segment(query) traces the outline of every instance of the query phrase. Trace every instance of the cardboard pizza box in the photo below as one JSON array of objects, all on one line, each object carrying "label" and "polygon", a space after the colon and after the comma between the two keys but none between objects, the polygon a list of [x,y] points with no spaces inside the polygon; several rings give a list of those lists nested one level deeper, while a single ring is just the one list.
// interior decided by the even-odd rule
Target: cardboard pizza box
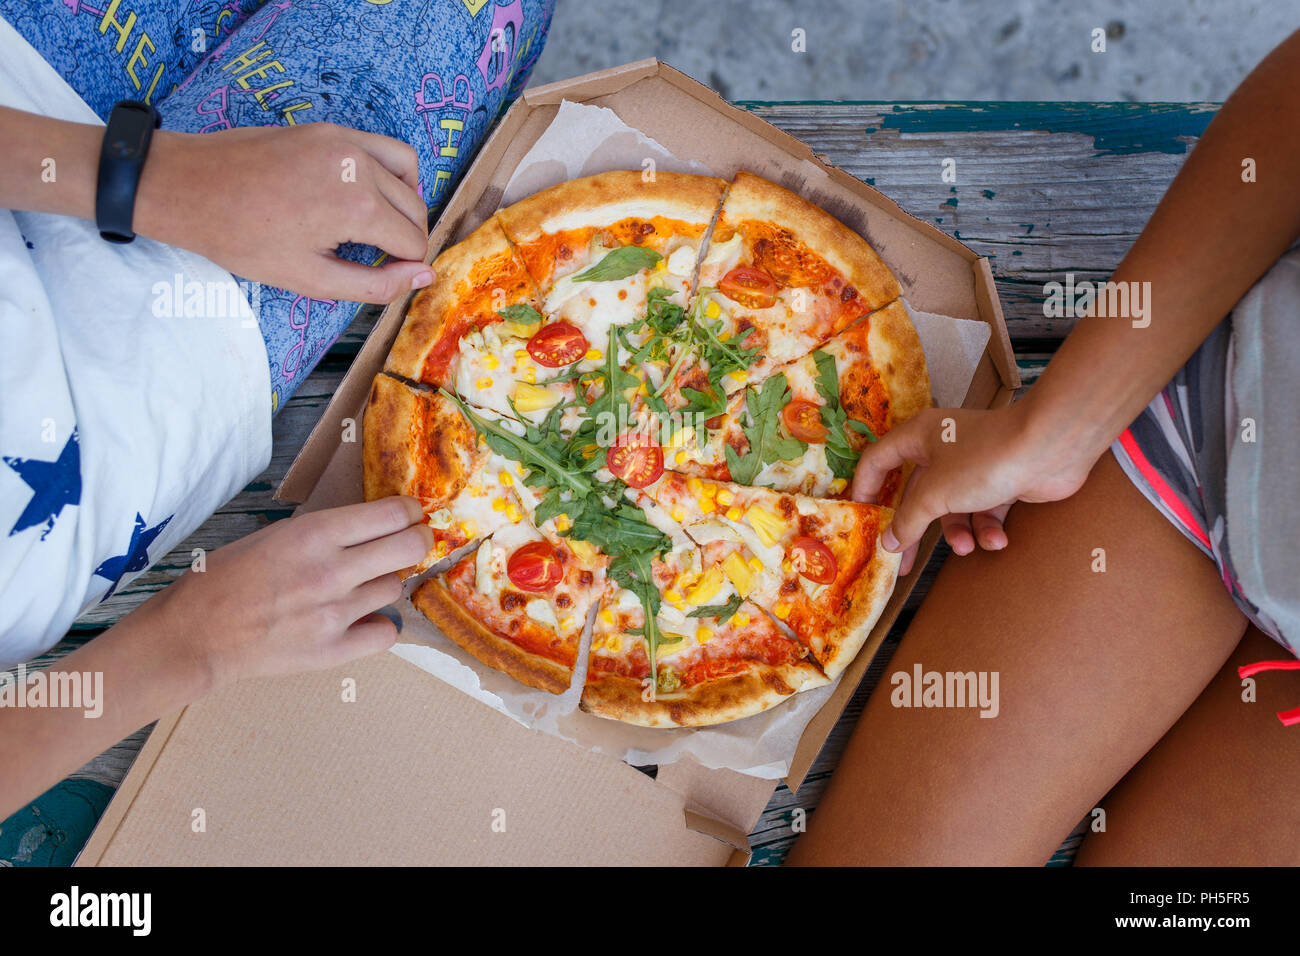
[{"label": "cardboard pizza box", "polygon": [[[709,770],[688,758],[646,774],[618,760],[526,728],[390,653],[326,672],[245,682],[208,697],[159,722],[79,860],[79,865],[180,864],[589,864],[737,865],[748,859],[748,836],[777,784],[727,770]],[[915,219],[873,188],[824,162],[808,146],[652,58],[527,91],[506,113],[461,181],[430,237],[427,261],[492,215],[514,168],[551,121],[563,99],[606,107],[683,159],[698,159],[726,178],[742,167],[776,181],[825,208],[868,239],[899,278],[908,301],[919,310],[985,321],[993,331],[967,394],[964,407],[989,408],[1009,403],[1020,380],[988,262],[928,223]],[[279,489],[278,496],[312,510],[361,500],[360,442],[345,437],[358,430],[364,401],[401,323],[409,298],[388,306]],[[905,602],[939,535],[935,526],[926,535],[914,570],[900,582],[867,643],[802,737],[786,782],[797,789]]]}]

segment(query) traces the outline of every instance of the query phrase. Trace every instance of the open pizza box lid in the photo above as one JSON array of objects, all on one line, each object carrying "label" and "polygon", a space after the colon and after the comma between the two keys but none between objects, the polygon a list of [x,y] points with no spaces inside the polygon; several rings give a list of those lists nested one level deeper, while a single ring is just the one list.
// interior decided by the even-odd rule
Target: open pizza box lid
[{"label": "open pizza box lid", "polygon": [[[381,654],[328,672],[246,682],[225,689],[159,722],[78,861],[80,865],[173,864],[588,864],[735,865],[747,861],[749,835],[775,788],[775,782],[681,760],[648,775],[613,758],[525,728],[392,654]],[[606,107],[680,157],[699,160],[726,178],[742,167],[780,183],[825,208],[867,238],[898,277],[914,309],[988,322],[992,332],[965,399],[965,408],[987,408],[1009,403],[1020,382],[988,262],[932,226],[910,216],[879,192],[821,160],[804,144],[653,58],[529,90],[507,112],[465,175],[430,237],[427,261],[493,214],[512,171],[553,119],[563,99]],[[279,489],[278,496],[312,510],[361,500],[360,422],[363,402],[399,328],[408,302],[387,307]],[[786,782],[797,790],[904,603],[939,535],[931,528],[912,573],[901,581],[865,646],[802,736]]]}]

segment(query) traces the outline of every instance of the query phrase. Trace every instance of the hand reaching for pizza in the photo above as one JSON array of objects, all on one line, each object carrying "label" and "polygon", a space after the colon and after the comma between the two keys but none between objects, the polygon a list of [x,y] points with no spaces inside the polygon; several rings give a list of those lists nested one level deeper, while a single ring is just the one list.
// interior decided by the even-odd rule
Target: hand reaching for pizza
[{"label": "hand reaching for pizza", "polygon": [[403,586],[396,572],[422,560],[432,546],[433,535],[415,498],[391,497],[367,503],[315,512],[281,521],[209,554],[203,572],[191,571],[154,599],[174,638],[188,643],[190,654],[216,687],[243,678],[331,667],[390,647],[398,634],[392,621],[375,611],[398,600]]},{"label": "hand reaching for pizza", "polygon": [[[383,303],[432,281],[432,269],[422,261],[427,245],[427,209],[417,189],[418,171],[416,153],[406,142],[323,123],[287,127],[240,128],[199,135],[161,131],[155,137],[139,188],[134,225],[138,233],[197,252],[238,276],[318,298]],[[377,246],[391,257],[383,266],[370,267],[340,259],[333,250],[345,241]]]},{"label": "hand reaching for pizza", "polygon": [[1002,522],[1015,501],[1044,502],[1067,498],[1081,487],[1096,459],[1055,437],[1065,431],[1048,428],[1032,418],[1029,405],[1021,403],[997,410],[927,409],[865,448],[854,475],[852,499],[872,503],[888,474],[908,461],[916,465],[890,528],[881,537],[886,551],[904,551],[899,574],[906,574],[912,566],[920,537],[932,521],[939,518],[945,538],[957,555],[970,554],[977,545],[986,550],[1000,550],[1009,544]]}]

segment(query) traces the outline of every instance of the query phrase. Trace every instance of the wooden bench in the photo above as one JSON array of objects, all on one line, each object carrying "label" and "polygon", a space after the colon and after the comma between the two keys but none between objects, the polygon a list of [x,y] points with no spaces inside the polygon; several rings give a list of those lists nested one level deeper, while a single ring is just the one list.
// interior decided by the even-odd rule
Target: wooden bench
[{"label": "wooden bench", "polygon": [[[1106,279],[1138,235],[1185,156],[1217,110],[1213,104],[933,103],[754,102],[741,104],[805,141],[826,159],[881,190],[914,216],[934,224],[990,259],[1024,381],[1031,384],[1069,330],[1070,320],[1046,320],[1042,313],[1043,285],[1073,272],[1077,281]],[[275,420],[271,465],[178,548],[114,596],[78,619],[68,637],[38,662],[54,661],[108,627],[189,568],[191,548],[214,549],[289,515],[292,509],[272,498],[280,481],[371,328],[373,313],[350,326]],[[780,863],[792,839],[789,812],[796,807],[813,810],[871,689],[877,683],[946,552],[942,545],[798,795],[781,785],[751,836],[755,865]],[[116,786],[147,735],[147,727],[88,765],[87,774]],[[956,182],[943,182],[942,174],[946,159],[955,161]],[[1058,855],[1065,858],[1079,839],[1077,832]]]}]

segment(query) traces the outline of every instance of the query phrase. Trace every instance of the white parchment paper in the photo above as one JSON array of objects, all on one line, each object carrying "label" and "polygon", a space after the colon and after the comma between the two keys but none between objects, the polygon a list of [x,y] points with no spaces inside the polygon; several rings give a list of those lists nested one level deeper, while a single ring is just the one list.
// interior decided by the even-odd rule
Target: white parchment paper
[{"label": "white parchment paper", "polygon": [[[585,673],[588,636],[579,653],[579,673],[570,691],[558,696],[530,688],[478,662],[440,632],[404,600],[402,641],[418,636],[434,645],[399,643],[392,652],[529,728],[559,737],[638,766],[670,763],[688,753],[707,768],[725,768],[771,780],[785,776],[805,727],[829,697],[838,682],[799,695],[761,714],[715,727],[665,730],[636,727],[584,714],[577,707]],[[608,170],[642,168],[649,158],[657,169],[711,175],[716,173],[700,162],[679,159],[654,140],[627,125],[610,109],[563,101],[554,120],[521,161],[503,192],[503,207],[551,185]],[[925,353],[937,407],[960,406],[991,331],[985,323],[914,311],[908,307]]]}]

